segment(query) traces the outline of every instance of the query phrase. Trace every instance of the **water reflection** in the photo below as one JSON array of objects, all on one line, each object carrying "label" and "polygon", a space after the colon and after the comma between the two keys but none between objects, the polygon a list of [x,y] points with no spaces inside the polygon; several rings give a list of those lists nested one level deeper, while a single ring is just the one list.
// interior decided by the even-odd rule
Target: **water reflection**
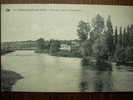
[{"label": "water reflection", "polygon": [[3,69],[10,70],[21,74],[24,78],[21,80],[17,81],[12,90],[13,91],[25,91],[52,92],[98,92],[125,91],[133,91],[133,85],[132,87],[133,81],[133,67],[127,66],[118,66],[117,67],[115,63],[109,64],[108,62],[104,63],[104,62],[95,64],[95,59],[94,62],[88,62],[89,64],[87,67],[86,64],[87,59],[84,63],[86,65],[81,65],[81,59],[77,58],[61,57],[51,56],[47,54],[39,54],[35,53],[32,51],[18,51],[2,56],[2,61]]},{"label": "water reflection", "polygon": [[103,63],[99,64],[96,64],[85,66],[82,67],[82,73],[80,87],[80,91],[83,92],[108,92],[113,90],[113,85],[112,68],[111,64],[107,63]]},{"label": "water reflection", "polygon": [[110,71],[97,71],[96,74],[94,84],[94,88],[96,92],[107,92],[112,91],[113,86],[112,77],[112,72]]}]

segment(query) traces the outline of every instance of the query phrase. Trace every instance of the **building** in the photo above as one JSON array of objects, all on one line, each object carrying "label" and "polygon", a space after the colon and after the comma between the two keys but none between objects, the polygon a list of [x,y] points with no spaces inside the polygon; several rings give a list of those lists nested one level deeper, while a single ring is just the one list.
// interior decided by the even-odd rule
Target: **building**
[{"label": "building", "polygon": [[62,45],[61,43],[60,50],[64,50],[71,51],[71,45],[70,45],[63,43]]}]

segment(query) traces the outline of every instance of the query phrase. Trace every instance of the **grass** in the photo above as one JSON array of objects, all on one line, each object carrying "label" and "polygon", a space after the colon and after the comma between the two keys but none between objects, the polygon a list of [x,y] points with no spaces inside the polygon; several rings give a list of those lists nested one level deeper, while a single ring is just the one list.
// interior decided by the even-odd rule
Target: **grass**
[{"label": "grass", "polygon": [[68,51],[62,50],[61,51],[51,54],[51,55],[55,56],[68,57],[75,57],[78,58],[76,57],[80,58],[81,56],[79,53],[75,52]]},{"label": "grass", "polygon": [[81,58],[81,56],[79,52],[69,51],[65,50],[61,50],[57,52],[49,52],[49,50],[36,50],[35,53],[46,53],[53,56],[66,57],[72,57]]},{"label": "grass", "polygon": [[12,87],[16,82],[18,80],[24,78],[19,74],[17,73],[12,71],[6,70],[1,69],[1,92],[7,92],[11,91]]}]

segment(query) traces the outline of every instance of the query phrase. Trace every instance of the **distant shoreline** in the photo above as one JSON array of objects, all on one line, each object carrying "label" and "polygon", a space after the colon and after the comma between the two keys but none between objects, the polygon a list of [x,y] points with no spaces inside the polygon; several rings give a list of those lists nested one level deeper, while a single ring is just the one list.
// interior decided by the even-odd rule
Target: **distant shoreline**
[{"label": "distant shoreline", "polygon": [[1,50],[1,55],[4,55],[8,53],[13,52],[13,50]]},{"label": "distant shoreline", "polygon": [[78,58],[81,58],[81,55],[79,55],[76,53],[68,51],[62,50],[54,53],[50,53],[46,50],[47,51],[43,50],[45,51],[40,51],[38,50],[37,52],[37,50],[33,52],[38,53],[45,53],[51,55],[51,56],[64,57]]}]

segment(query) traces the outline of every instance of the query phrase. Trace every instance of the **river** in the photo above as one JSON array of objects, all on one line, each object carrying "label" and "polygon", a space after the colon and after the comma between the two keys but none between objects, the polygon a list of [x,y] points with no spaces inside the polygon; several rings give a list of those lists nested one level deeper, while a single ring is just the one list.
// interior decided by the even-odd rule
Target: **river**
[{"label": "river", "polygon": [[115,64],[112,65],[112,70],[99,70],[95,69],[90,66],[86,68],[83,67],[81,63],[81,59],[80,58],[76,58],[62,57],[51,56],[47,54],[42,54],[34,53],[34,51],[28,51],[24,50],[22,51],[16,51],[5,55],[1,57],[2,68],[5,69],[13,71],[21,74],[24,78],[20,80],[18,80],[14,86],[13,85],[12,91],[16,91],[35,92],[98,92],[127,91],[133,91],[133,67],[127,66],[115,66]]}]

